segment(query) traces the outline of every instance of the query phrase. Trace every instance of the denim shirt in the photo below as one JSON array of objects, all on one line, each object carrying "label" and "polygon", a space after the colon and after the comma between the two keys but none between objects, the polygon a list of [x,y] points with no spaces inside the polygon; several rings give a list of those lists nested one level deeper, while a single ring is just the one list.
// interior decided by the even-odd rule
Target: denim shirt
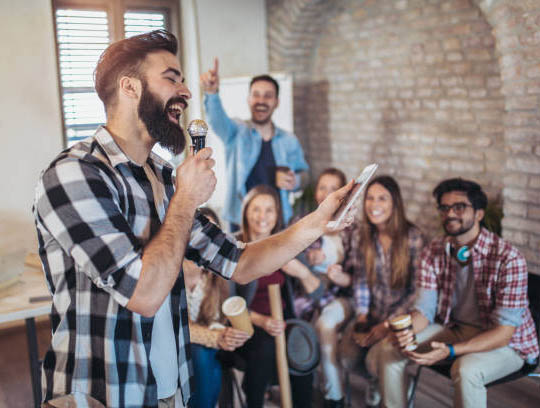
[{"label": "denim shirt", "polygon": [[[223,141],[225,148],[227,186],[223,217],[226,221],[241,224],[241,206],[243,198],[246,194],[246,182],[260,154],[262,143],[262,137],[251,122],[229,118],[224,110],[218,93],[214,94],[205,94],[204,103],[209,123],[216,134]],[[279,128],[275,127],[275,133],[271,141],[272,152],[277,166],[287,166],[297,174],[297,188],[299,185],[298,173],[307,170],[309,167],[304,158],[303,150],[296,136]],[[289,191],[279,189],[279,191],[285,224],[292,217],[292,209],[289,199]]]}]

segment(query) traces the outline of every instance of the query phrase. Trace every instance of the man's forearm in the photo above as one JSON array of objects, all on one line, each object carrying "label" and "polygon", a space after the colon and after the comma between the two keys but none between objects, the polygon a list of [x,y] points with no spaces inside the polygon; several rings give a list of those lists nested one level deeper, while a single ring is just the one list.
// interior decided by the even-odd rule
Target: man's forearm
[{"label": "man's forearm", "polygon": [[466,341],[453,344],[456,356],[458,356],[471,353],[488,351],[508,345],[515,330],[515,326],[502,326],[500,325],[480,333]]},{"label": "man's forearm", "polygon": [[194,216],[196,205],[186,199],[181,195],[175,194],[172,199],[162,226],[159,231],[149,243],[144,247],[142,258],[142,271],[133,295],[127,305],[128,309],[145,316],[153,316],[157,311],[172,288],[180,270],[182,262],[189,238]]},{"label": "man's forearm", "polygon": [[285,230],[279,233],[259,241],[248,243],[239,260],[238,265],[232,278],[236,282],[244,284],[263,276],[268,275],[279,269],[285,264],[306,248],[321,235],[324,231],[321,220],[317,212],[313,212]]}]

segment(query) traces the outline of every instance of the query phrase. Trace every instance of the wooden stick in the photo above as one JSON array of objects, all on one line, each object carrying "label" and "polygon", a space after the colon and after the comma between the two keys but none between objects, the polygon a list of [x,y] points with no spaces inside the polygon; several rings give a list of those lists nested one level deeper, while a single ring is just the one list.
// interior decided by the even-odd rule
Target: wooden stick
[{"label": "wooden stick", "polygon": [[[281,404],[281,408],[292,408],[292,403],[290,379],[288,369],[288,365],[286,353],[286,347],[285,334],[284,332],[275,337],[276,349],[276,357],[278,376],[280,388]],[[283,308],[281,298],[280,288],[278,284],[270,284],[268,287],[272,319],[283,321]]]}]

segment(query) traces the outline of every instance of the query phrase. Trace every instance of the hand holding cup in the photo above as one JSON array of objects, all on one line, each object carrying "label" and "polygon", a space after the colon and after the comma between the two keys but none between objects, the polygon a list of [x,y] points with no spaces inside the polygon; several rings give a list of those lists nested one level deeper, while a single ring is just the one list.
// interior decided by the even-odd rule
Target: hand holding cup
[{"label": "hand holding cup", "polygon": [[251,320],[247,307],[245,299],[239,296],[233,296],[225,300],[222,306],[222,310],[223,314],[227,317],[231,324],[233,328],[246,332],[250,337],[254,334],[254,329]]}]

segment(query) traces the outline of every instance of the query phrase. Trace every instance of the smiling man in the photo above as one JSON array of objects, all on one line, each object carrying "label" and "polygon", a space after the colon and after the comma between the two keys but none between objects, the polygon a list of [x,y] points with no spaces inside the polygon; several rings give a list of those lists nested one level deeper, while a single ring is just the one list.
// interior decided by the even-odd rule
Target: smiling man
[{"label": "smiling man", "polygon": [[527,295],[527,267],[525,259],[516,248],[481,226],[487,204],[487,197],[477,183],[457,178],[443,181],[433,191],[446,235],[431,242],[422,255],[417,287],[419,294],[412,314],[414,331],[420,344],[417,351],[404,351],[404,347],[413,340],[410,330],[390,334],[376,367],[370,367],[370,372],[379,379],[384,407],[405,407],[407,399],[407,375],[404,368],[411,361],[422,365],[451,364],[451,376],[455,388],[454,407],[482,408],[487,406],[487,393],[484,385],[520,369],[524,363],[536,361],[539,353],[535,328],[531,315]]},{"label": "smiling man", "polygon": [[[273,273],[326,231],[326,225],[351,187],[351,183],[331,196],[315,211],[287,230],[255,243],[244,244],[225,234],[195,210],[212,195],[216,181],[210,147],[186,158],[173,175],[173,168],[150,151],[157,142],[176,153],[183,151],[185,140],[178,118],[186,107],[191,94],[185,85],[177,56],[177,40],[171,33],[159,30],[114,43],[104,50],[95,71],[95,89],[105,106],[108,121],[93,136],[60,153],[42,174],[37,186],[34,207],[40,255],[48,285],[53,297],[52,319],[52,340],[43,362],[44,406],[65,407],[174,407],[174,395],[180,387],[185,405],[193,392],[186,299],[181,265],[184,257],[224,277],[242,283]],[[237,339],[239,345],[246,337]]]},{"label": "smiling man", "polygon": [[284,221],[286,225],[293,214],[289,198],[289,192],[298,188],[300,184],[300,173],[308,169],[300,143],[294,135],[276,127],[272,121],[272,115],[279,103],[279,85],[275,79],[268,75],[262,75],[252,78],[249,90],[248,103],[252,119],[248,121],[230,119],[223,108],[219,94],[219,78],[218,61],[216,57],[214,67],[200,77],[200,82],[205,95],[204,104],[210,125],[224,143],[227,166],[227,188],[223,216],[230,224],[232,231],[236,231],[240,223],[242,199],[252,187],[261,184],[269,185],[278,189],[282,206]]}]

